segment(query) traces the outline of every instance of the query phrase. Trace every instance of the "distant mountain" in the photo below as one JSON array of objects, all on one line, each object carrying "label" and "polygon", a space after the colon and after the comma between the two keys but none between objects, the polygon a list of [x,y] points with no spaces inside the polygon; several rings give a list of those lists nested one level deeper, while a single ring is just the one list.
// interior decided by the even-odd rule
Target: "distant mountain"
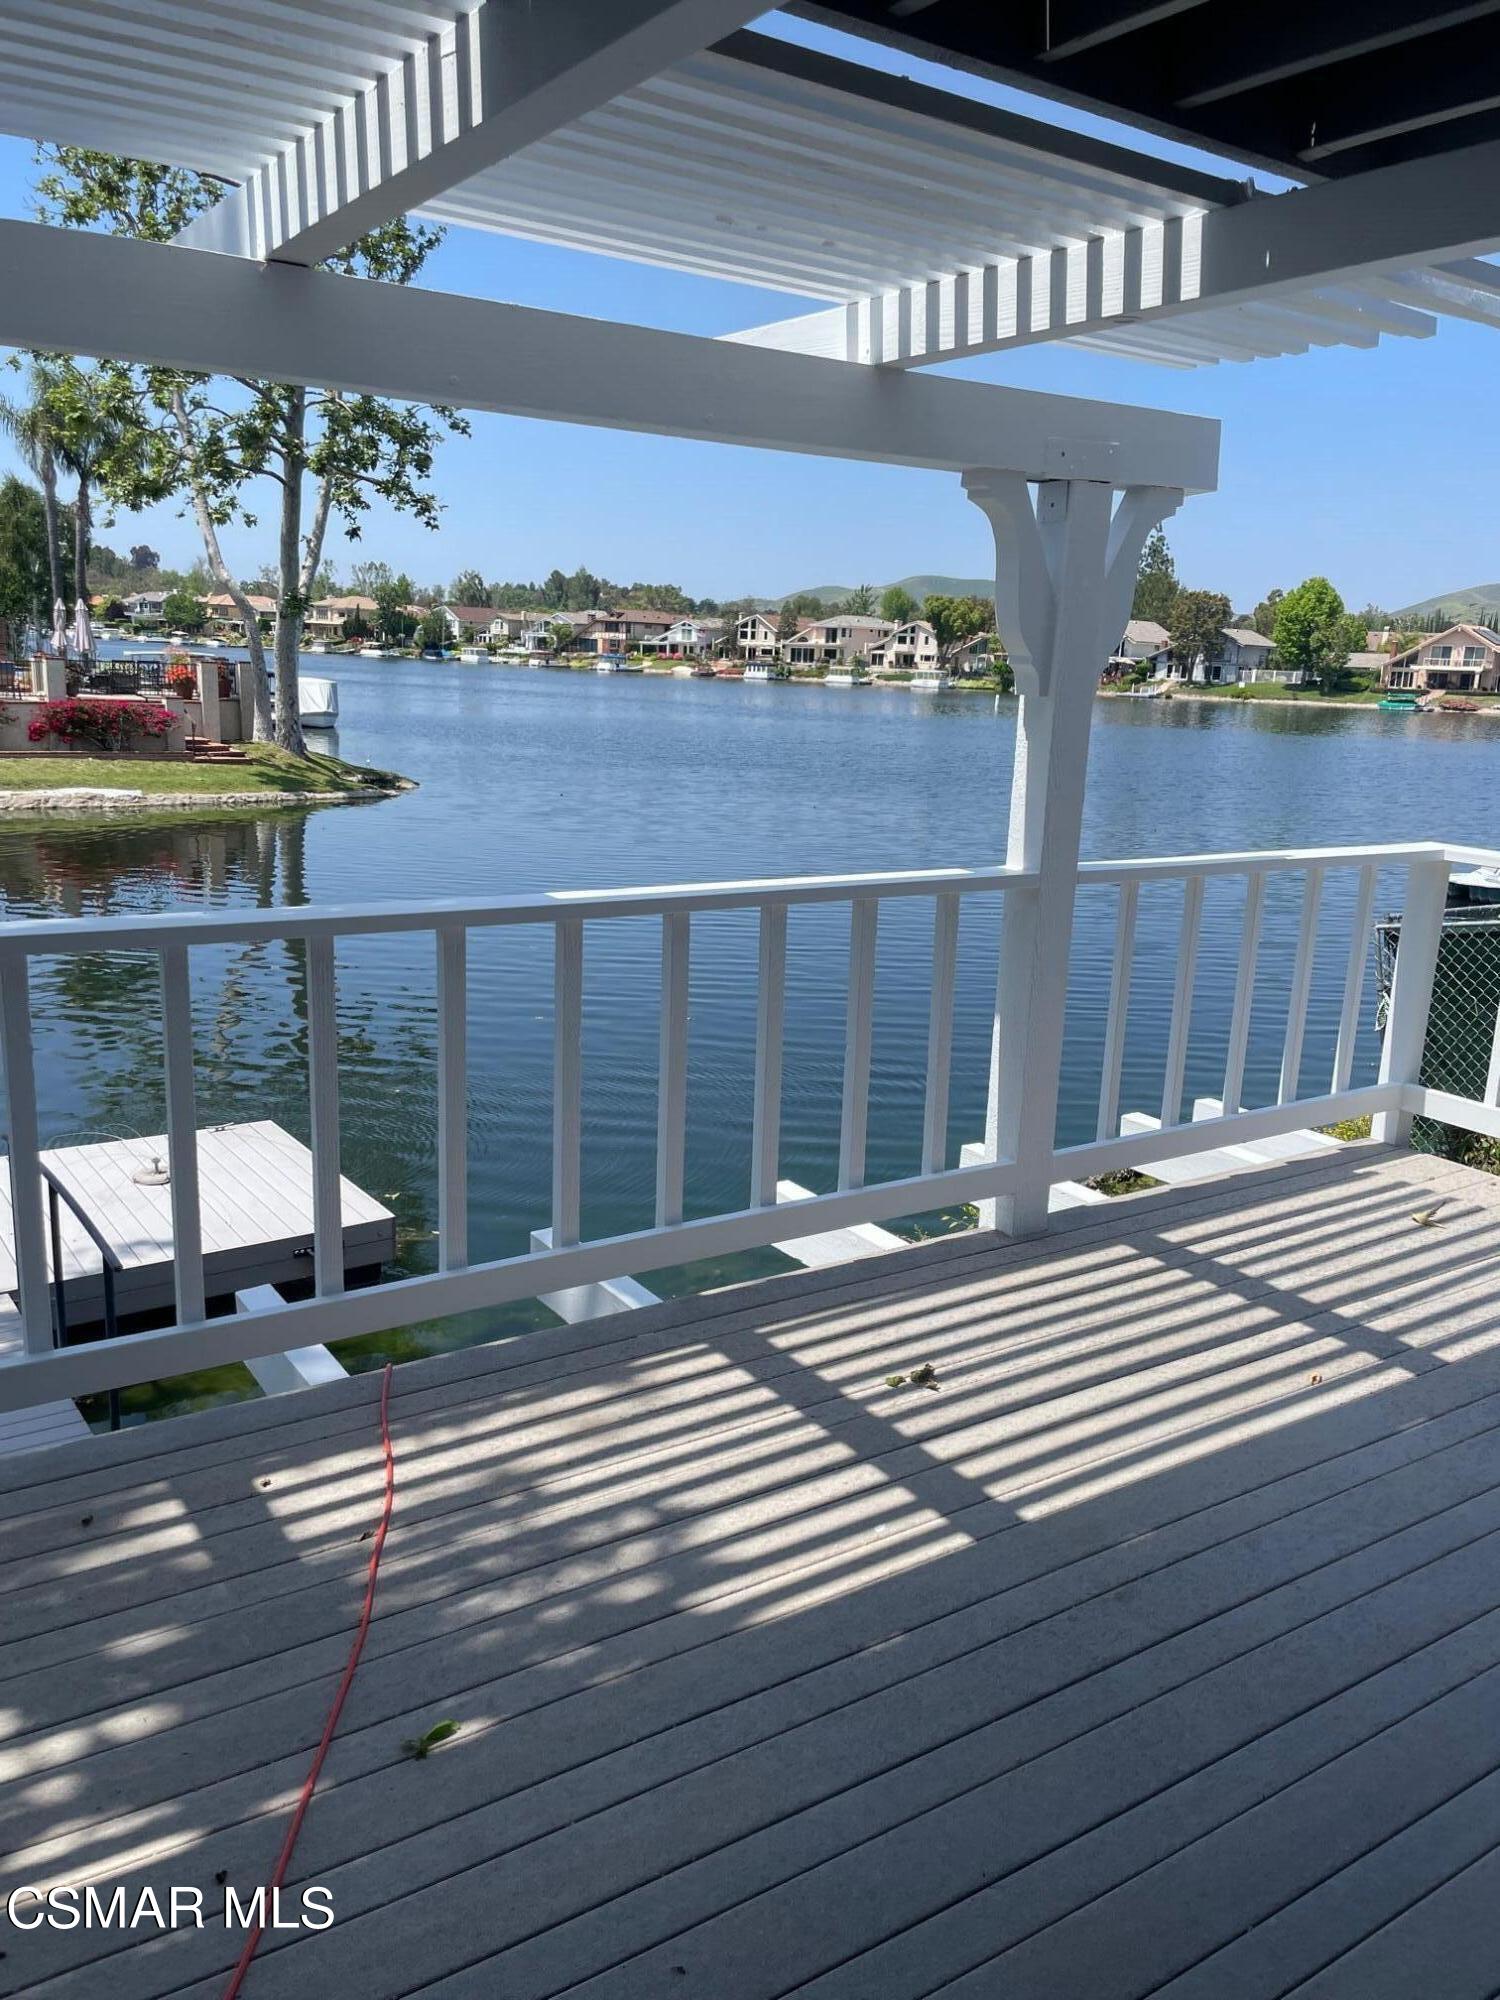
[{"label": "distant mountain", "polygon": [[1500,582],[1466,587],[1442,594],[1402,608],[1397,615],[1403,618],[1431,619],[1438,613],[1450,614],[1455,619],[1465,619],[1493,625],[1500,614]]},{"label": "distant mountain", "polygon": [[[994,597],[994,577],[975,579],[936,575],[913,575],[896,580],[919,604],[931,595],[974,595]],[[764,608],[777,608],[791,597],[814,596],[825,605],[842,603],[852,595],[857,586],[849,584],[815,586],[787,592],[783,596],[758,600]],[[883,583],[873,587],[876,601],[892,584]]]}]

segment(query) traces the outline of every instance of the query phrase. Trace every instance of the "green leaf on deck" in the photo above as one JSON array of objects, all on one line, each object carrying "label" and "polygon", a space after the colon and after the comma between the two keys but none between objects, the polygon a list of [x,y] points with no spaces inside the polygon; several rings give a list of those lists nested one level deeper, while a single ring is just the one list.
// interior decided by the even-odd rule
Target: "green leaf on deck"
[{"label": "green leaf on deck", "polygon": [[434,1724],[420,1736],[403,1740],[401,1747],[405,1755],[418,1760],[425,1759],[436,1746],[456,1734],[460,1726],[455,1720],[445,1719]]}]

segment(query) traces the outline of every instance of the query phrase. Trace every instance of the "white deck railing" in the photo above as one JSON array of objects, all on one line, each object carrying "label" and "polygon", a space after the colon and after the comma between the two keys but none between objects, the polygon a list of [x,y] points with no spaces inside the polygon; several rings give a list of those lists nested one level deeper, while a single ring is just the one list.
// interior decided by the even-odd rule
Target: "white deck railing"
[{"label": "white deck railing", "polygon": [[[1035,896],[1036,877],[1004,868],[709,884],[373,907],[295,907],[264,911],[26,922],[0,927],[0,1046],[7,1083],[16,1269],[27,1351],[0,1369],[0,1408],[10,1408],[403,1325],[957,1203],[987,1203],[1017,1192],[1018,1166],[1007,1158],[950,1166],[948,1132],[960,904],[965,898]],[[1079,892],[1115,891],[1115,939],[1094,1139],[1053,1151],[1049,1178],[1064,1181],[1369,1113],[1379,1138],[1399,1140],[1419,1111],[1500,1135],[1500,1108],[1425,1091],[1417,1082],[1450,861],[1500,863],[1500,856],[1415,844],[1085,863]],[[169,1328],[61,1351],[52,1349],[29,974],[32,960],[105,951],[150,951],[159,964],[178,1323]],[[292,939],[304,943],[314,1220],[314,1298],[258,1314],[207,1319],[198,1190],[190,960],[197,947]],[[343,1290],[336,942],[398,932],[430,934],[437,1019],[438,1270],[351,1292]],[[553,926],[552,1212],[547,1249],[478,1264],[469,1262],[466,994],[470,933],[499,926]],[[658,919],[662,959],[654,1223],[629,1235],[581,1239],[583,925],[587,923]],[[753,910],[759,929],[749,1206],[685,1220],[688,983],[695,914]],[[836,1189],[801,1201],[778,1202],[788,910],[808,904],[846,904],[851,911]],[[877,927],[883,904],[915,897],[932,903],[933,935],[920,1171],[903,1179],[865,1179]],[[1170,1014],[1158,1026],[1164,1043],[1159,1130],[1119,1134],[1137,922],[1144,893],[1163,883],[1182,885]],[[1205,895],[1226,876],[1245,885],[1220,1095],[1222,1116],[1182,1119]],[[1245,1072],[1270,883],[1301,879],[1301,899],[1285,996],[1284,1036],[1275,1102],[1244,1107]],[[1339,972],[1337,1034],[1326,1090],[1300,1090],[1326,887],[1340,873],[1352,884],[1351,922]],[[1376,1082],[1353,1083],[1377,887],[1401,872],[1402,941]],[[1500,1081],[1500,1025],[1490,1074]]]}]

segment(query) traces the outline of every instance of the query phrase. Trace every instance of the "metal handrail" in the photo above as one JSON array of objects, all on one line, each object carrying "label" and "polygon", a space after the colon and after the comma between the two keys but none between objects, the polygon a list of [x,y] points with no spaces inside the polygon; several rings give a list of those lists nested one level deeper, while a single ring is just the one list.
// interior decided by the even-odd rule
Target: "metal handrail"
[{"label": "metal handrail", "polygon": [[[101,1255],[104,1296],[105,1340],[115,1339],[119,1333],[115,1277],[125,1267],[115,1251],[55,1171],[39,1159],[37,1168],[48,1190],[49,1228],[53,1271],[51,1293],[54,1346],[60,1349],[68,1346],[68,1329],[64,1289],[60,1205],[65,1205]],[[120,1429],[119,1391],[109,1390],[110,1430]]]}]

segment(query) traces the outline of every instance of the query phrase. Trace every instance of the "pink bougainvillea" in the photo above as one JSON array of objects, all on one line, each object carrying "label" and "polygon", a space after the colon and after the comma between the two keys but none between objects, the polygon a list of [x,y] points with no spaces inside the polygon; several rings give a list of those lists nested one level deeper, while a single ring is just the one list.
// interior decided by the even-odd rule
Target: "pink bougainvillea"
[{"label": "pink bougainvillea", "polygon": [[54,739],[67,744],[90,744],[102,751],[118,751],[137,738],[165,739],[176,722],[170,710],[157,704],[126,699],[112,700],[71,697],[42,703],[28,723],[28,737],[33,743]]}]

